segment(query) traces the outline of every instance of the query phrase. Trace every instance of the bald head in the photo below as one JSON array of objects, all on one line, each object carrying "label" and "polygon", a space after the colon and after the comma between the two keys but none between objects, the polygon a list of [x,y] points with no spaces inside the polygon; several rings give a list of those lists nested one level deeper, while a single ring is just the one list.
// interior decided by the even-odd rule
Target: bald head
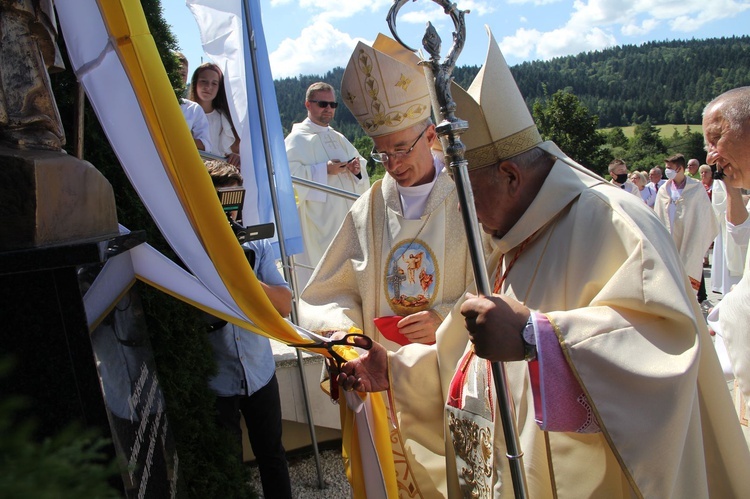
[{"label": "bald head", "polygon": [[706,145],[708,164],[716,164],[718,170],[724,173],[726,183],[734,187],[750,188],[750,131],[750,87],[741,87],[723,93],[709,103],[704,110],[703,117],[704,140]]},{"label": "bald head", "polygon": [[708,113],[717,112],[729,123],[729,128],[735,131],[747,131],[750,126],[750,86],[746,86],[733,89],[723,93],[707,104],[703,112],[704,120]]}]

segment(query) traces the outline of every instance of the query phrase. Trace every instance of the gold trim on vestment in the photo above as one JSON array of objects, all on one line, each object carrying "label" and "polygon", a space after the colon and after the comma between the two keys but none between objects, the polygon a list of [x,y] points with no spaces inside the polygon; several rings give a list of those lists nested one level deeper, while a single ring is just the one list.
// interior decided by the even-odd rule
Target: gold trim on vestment
[{"label": "gold trim on vestment", "polygon": [[533,125],[525,129],[487,145],[467,151],[465,157],[468,161],[468,170],[473,170],[493,165],[527,151],[539,144],[543,142],[536,126]]},{"label": "gold trim on vestment", "polygon": [[[377,136],[385,132],[376,133],[381,127],[388,128],[387,133],[398,131],[408,127],[399,127],[406,120],[416,123],[426,118],[425,111],[429,111],[430,107],[422,103],[411,104],[405,111],[397,110],[389,111],[387,106],[380,99],[379,80],[373,75],[374,63],[370,55],[364,50],[360,49],[360,53],[357,59],[358,66],[364,75],[364,83],[366,94],[372,101],[369,105],[369,114],[364,116],[355,116],[358,121],[367,134],[371,136]],[[411,82],[403,73],[394,86],[406,92]],[[352,106],[357,96],[348,91],[345,98]]]}]

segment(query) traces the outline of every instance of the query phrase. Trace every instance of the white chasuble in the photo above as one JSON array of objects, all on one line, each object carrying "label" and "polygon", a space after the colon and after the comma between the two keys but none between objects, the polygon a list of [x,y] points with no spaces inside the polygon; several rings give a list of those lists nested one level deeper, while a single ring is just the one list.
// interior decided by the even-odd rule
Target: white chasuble
[{"label": "white chasuble", "polygon": [[697,290],[701,281],[703,258],[711,243],[718,234],[719,228],[709,199],[702,184],[694,179],[686,178],[685,186],[681,194],[674,199],[672,195],[675,189],[673,180],[669,180],[658,191],[654,209],[657,216],[667,228],[671,234],[693,288]]},{"label": "white chasuble", "polygon": [[[391,351],[398,351],[400,345],[385,338],[375,326],[374,319],[383,316],[406,315],[430,308],[444,319],[473,280],[472,268],[454,184],[445,171],[441,171],[426,202],[423,217],[409,221],[402,216],[400,196],[395,181],[387,175],[356,201],[301,296],[299,311],[300,326],[314,331],[347,330],[353,326],[358,328]],[[404,436],[400,418],[391,433],[398,484],[402,497],[438,497],[444,494],[446,481],[443,439],[425,441]],[[442,421],[443,408],[442,401],[435,405],[423,404],[426,413],[420,416],[421,424],[430,418]],[[419,344],[408,344],[415,349],[429,350],[435,347]],[[401,383],[400,379],[393,379],[391,385]],[[424,393],[420,397],[430,397],[435,394]]]},{"label": "white chasuble", "polygon": [[[750,490],[750,458],[705,326],[696,320],[700,313],[682,265],[666,230],[642,201],[609,185],[585,169],[558,161],[525,214],[503,238],[495,240],[496,249],[487,266],[494,273],[501,255],[513,255],[524,240],[536,233],[507,276],[502,291],[548,317],[569,367],[582,387],[601,433],[543,432],[536,423],[527,362],[510,362],[505,365],[514,406],[530,496],[535,499],[597,497],[619,498],[738,497]],[[450,384],[467,346],[467,334],[459,303],[438,330],[436,346],[408,345],[389,355],[390,399],[403,438],[434,481],[434,488],[447,497],[462,498],[462,466],[456,467],[457,457],[444,405],[450,394]],[[512,498],[513,493],[502,427],[496,417],[494,436],[493,497]],[[435,450],[435,443],[443,440],[444,450]]]},{"label": "white chasuble", "polygon": [[737,413],[746,441],[750,447],[750,297],[750,251],[746,256],[745,270],[743,278],[724,298],[717,306],[713,313],[718,315],[719,326],[717,335],[723,338],[735,378],[733,391]]}]

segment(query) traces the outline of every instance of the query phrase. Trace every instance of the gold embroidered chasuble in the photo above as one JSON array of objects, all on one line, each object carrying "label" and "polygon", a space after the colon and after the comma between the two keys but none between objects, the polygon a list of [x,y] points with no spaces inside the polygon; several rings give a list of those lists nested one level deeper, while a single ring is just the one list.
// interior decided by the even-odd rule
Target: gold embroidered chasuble
[{"label": "gold embroidered chasuble", "polygon": [[703,258],[711,243],[718,234],[719,228],[714,211],[702,183],[688,177],[681,196],[675,204],[674,220],[670,227],[669,208],[672,201],[669,192],[674,189],[674,180],[669,180],[659,189],[654,207],[654,212],[671,234],[688,276],[695,281],[693,286],[696,291],[695,282],[700,283],[703,269]]},{"label": "gold embroidered chasuble", "polygon": [[[301,297],[299,309],[300,326],[314,331],[347,330],[354,325],[390,350],[396,350],[401,346],[385,338],[374,326],[373,318],[386,315],[403,315],[431,308],[444,318],[474,279],[454,183],[445,171],[441,171],[427,199],[423,216],[417,220],[404,220],[396,183],[388,174],[355,202]],[[437,492],[433,477],[446,474],[442,438],[435,441],[404,441],[400,436],[400,428],[390,431],[398,482],[402,497],[434,497]],[[433,416],[442,420],[442,407]],[[422,345],[410,345],[417,349],[430,347]]]},{"label": "gold embroidered chasuble", "polygon": [[[644,203],[579,167],[557,161],[538,196],[518,223],[501,239],[493,241],[496,251],[488,258],[488,268],[494,271],[501,256],[511,259],[521,241],[538,231],[508,275],[503,291],[547,316],[554,327],[564,355],[583,388],[603,433],[589,434],[541,432],[535,422],[526,362],[506,363],[508,377],[515,404],[530,498],[632,497],[740,497],[750,488],[750,455],[743,441],[719,366],[704,325],[694,319],[701,316],[677,254],[663,226]],[[435,348],[409,345],[389,355],[392,399],[403,438],[418,450],[413,457],[437,469],[438,455],[426,456],[436,441],[445,441],[446,465],[448,476],[444,485],[442,473],[435,473],[435,486],[446,497],[460,497],[452,445],[446,435],[443,407],[458,362],[468,345],[459,303],[439,329]],[[494,459],[494,497],[514,497],[502,431],[496,417]],[[560,157],[564,156],[552,144],[544,144]]]},{"label": "gold embroidered chasuble", "polygon": [[419,220],[404,220],[395,180],[387,175],[358,200],[344,219],[341,227],[302,295],[299,311],[301,326],[314,331],[344,330],[354,325],[392,351],[400,346],[384,338],[373,324],[373,318],[385,315],[406,315],[420,310],[433,309],[442,317],[446,316],[472,280],[471,264],[454,184],[443,170],[427,199],[423,215]]}]

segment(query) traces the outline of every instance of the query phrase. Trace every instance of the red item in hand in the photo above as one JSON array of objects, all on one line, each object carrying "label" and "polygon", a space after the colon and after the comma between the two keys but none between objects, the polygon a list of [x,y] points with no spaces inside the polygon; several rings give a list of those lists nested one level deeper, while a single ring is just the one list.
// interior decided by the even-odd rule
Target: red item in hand
[{"label": "red item in hand", "polygon": [[404,317],[398,316],[386,316],[384,317],[378,317],[373,319],[374,323],[377,328],[385,338],[402,346],[412,343],[407,337],[400,333],[397,324]]}]

